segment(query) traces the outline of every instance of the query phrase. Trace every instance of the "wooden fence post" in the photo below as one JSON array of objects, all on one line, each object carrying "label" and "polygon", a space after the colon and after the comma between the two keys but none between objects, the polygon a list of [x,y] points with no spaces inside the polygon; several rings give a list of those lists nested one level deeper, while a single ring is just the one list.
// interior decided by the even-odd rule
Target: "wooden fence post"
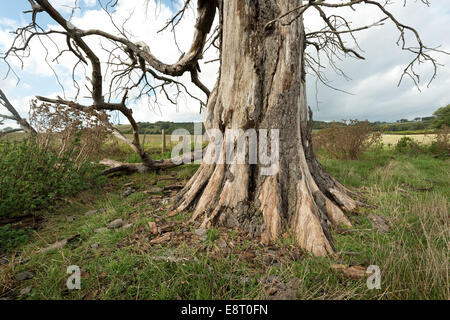
[{"label": "wooden fence post", "polygon": [[162,153],[165,153],[166,151],[166,136],[165,131],[166,130],[162,129]]}]

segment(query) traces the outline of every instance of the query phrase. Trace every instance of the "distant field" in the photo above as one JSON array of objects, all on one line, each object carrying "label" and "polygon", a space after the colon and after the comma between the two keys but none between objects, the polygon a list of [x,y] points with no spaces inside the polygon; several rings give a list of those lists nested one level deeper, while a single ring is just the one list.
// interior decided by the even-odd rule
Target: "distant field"
[{"label": "distant field", "polygon": [[[402,137],[406,136],[411,138],[415,140],[420,143],[429,144],[434,138],[436,134],[424,134],[398,135],[386,134],[382,136],[383,144],[390,144],[395,145]],[[162,135],[147,135],[145,138],[145,144],[146,146],[150,145],[155,148],[162,146]],[[171,136],[166,134],[166,139],[167,147],[169,147],[176,144],[176,142],[171,142]],[[132,139],[132,134],[127,134],[126,136]],[[141,141],[142,143],[145,137],[141,134]],[[191,141],[194,142],[194,136],[191,136]]]},{"label": "distant field", "polygon": [[398,143],[398,142],[401,138],[406,136],[411,138],[415,140],[420,143],[427,144],[431,143],[435,137],[435,134],[424,134],[404,135],[390,135],[392,134],[386,135],[386,134],[382,137],[384,145],[385,144],[390,144],[394,145]]},{"label": "distant field", "polygon": [[[406,136],[411,138],[415,140],[420,143],[429,144],[434,138],[436,134],[384,134],[382,138],[384,144],[390,144],[395,145],[402,137]],[[141,133],[140,137],[141,143],[145,143],[146,147],[157,148],[161,148],[162,144],[162,136],[157,134],[142,135]],[[1,138],[0,140],[15,141],[22,139],[26,134],[20,132],[18,133],[13,133]],[[177,144],[171,141],[171,135],[166,135],[166,143],[168,148]],[[132,134],[125,134],[125,136],[131,139],[133,138]],[[191,136],[191,141],[194,142],[194,136]]]}]

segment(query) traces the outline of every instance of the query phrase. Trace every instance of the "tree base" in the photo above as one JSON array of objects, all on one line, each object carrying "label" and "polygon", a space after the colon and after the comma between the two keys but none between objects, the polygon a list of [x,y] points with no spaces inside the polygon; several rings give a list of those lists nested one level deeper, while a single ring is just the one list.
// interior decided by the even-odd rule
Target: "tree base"
[{"label": "tree base", "polygon": [[[333,253],[334,247],[329,228],[343,225],[350,227],[351,223],[345,214],[358,212],[358,202],[352,199],[351,192],[333,179],[327,176],[329,187],[325,190],[321,190],[315,181],[314,177],[308,170],[296,181],[294,190],[284,190],[280,180],[280,176],[269,176],[261,180],[257,179],[253,181],[251,165],[237,165],[229,167],[225,165],[211,165],[203,164],[181,192],[175,197],[171,215],[179,213],[193,207],[194,210],[189,222],[199,221],[202,228],[209,228],[213,226],[223,226],[229,228],[238,228],[265,243],[273,242],[286,232],[293,234],[299,247],[311,252],[316,255],[321,256]],[[251,192],[250,185],[254,186],[255,190]],[[322,179],[326,174],[322,172]],[[292,197],[286,200],[286,196]]]}]

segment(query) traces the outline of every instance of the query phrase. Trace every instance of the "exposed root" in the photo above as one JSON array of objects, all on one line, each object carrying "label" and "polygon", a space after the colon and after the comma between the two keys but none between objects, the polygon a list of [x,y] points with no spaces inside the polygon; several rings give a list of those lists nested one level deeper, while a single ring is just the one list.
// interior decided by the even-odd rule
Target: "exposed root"
[{"label": "exposed root", "polygon": [[265,231],[261,237],[261,241],[264,243],[268,243],[277,239],[277,238],[281,232],[281,214],[282,210],[281,205],[282,200],[280,194],[281,194],[279,184],[275,176],[273,176],[266,179],[262,187],[259,197],[260,205],[260,209],[263,213],[264,223],[266,227]]},{"label": "exposed root", "polygon": [[180,212],[186,210],[192,204],[208,182],[215,168],[215,165],[204,165],[199,168],[193,177],[183,189],[180,194],[175,200],[175,204],[172,208],[173,211]]},{"label": "exposed root", "polygon": [[334,252],[332,245],[325,233],[324,227],[321,223],[319,213],[311,196],[308,192],[308,189],[304,180],[301,180],[297,187],[297,196],[298,202],[296,211],[293,220],[293,229],[296,240],[300,247],[318,256],[323,256]]}]

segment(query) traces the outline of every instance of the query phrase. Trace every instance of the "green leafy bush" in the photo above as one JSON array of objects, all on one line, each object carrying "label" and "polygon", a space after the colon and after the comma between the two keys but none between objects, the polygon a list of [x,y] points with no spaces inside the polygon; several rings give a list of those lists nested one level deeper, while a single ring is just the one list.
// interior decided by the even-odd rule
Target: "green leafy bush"
[{"label": "green leafy bush", "polygon": [[420,153],[424,151],[422,147],[418,142],[413,139],[409,137],[403,136],[397,143],[395,147],[395,152],[406,154],[406,153],[411,154],[415,154]]},{"label": "green leafy bush", "polygon": [[434,126],[439,129],[445,126],[450,128],[450,104],[446,106],[438,109],[434,114],[435,118],[433,121]]},{"label": "green leafy bush", "polygon": [[50,206],[60,197],[73,194],[100,182],[99,171],[94,165],[86,161],[76,161],[77,149],[73,148],[62,153],[37,143],[33,138],[20,142],[0,142],[0,217],[9,216],[20,216],[30,212]]},{"label": "green leafy bush", "polygon": [[7,252],[22,244],[26,243],[29,239],[30,229],[15,229],[8,225],[0,226],[0,253]]}]

